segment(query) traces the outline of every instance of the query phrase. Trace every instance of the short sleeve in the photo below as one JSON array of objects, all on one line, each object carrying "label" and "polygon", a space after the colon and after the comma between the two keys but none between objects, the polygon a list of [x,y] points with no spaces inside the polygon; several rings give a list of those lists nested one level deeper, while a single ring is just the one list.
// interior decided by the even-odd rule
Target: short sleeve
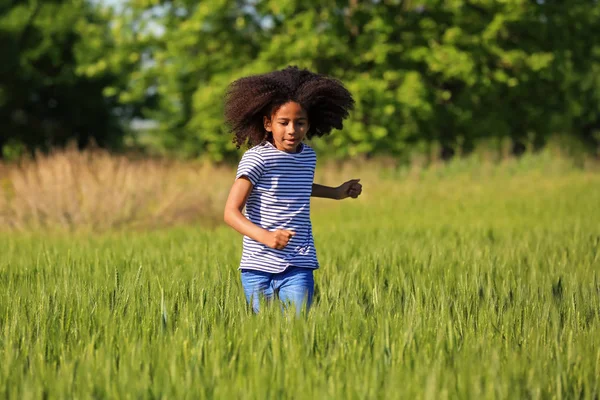
[{"label": "short sleeve", "polygon": [[262,175],[264,170],[264,162],[261,155],[257,151],[248,150],[243,156],[238,166],[236,177],[236,180],[245,175],[251,182],[255,187]]}]

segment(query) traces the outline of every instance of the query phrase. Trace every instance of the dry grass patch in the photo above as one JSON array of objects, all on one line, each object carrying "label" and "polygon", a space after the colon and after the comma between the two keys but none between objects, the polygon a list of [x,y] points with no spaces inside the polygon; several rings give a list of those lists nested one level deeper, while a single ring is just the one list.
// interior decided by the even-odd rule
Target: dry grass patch
[{"label": "dry grass patch", "polygon": [[0,181],[3,190],[0,194],[0,222],[3,226],[18,230],[48,228],[104,230],[125,227],[167,226],[183,222],[203,221],[210,223],[214,220],[225,198],[222,181],[232,179],[231,170],[200,163],[147,159],[134,159],[124,156],[113,155],[103,150],[90,150],[81,152],[71,148],[46,155],[38,155],[35,160],[24,160],[17,164],[0,166]]}]

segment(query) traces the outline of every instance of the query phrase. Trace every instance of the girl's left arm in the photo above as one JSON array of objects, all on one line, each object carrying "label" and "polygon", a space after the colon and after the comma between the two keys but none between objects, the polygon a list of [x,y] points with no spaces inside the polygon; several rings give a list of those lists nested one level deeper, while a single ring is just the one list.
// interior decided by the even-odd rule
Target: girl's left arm
[{"label": "girl's left arm", "polygon": [[313,183],[311,196],[313,197],[326,198],[340,200],[349,197],[353,198],[357,198],[361,194],[362,190],[362,185],[359,183],[360,179],[353,179],[348,181],[337,187],[331,187]]}]

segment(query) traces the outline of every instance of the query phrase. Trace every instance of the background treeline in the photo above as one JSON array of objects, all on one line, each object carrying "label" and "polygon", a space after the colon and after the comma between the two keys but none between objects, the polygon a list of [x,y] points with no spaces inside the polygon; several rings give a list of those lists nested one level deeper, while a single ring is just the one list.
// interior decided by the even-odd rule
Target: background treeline
[{"label": "background treeline", "polygon": [[[338,157],[386,154],[402,158],[416,151],[451,155],[458,150],[468,152],[481,145],[513,152],[542,146],[552,139],[564,146],[597,153],[600,140],[600,5],[597,0],[471,0],[370,1],[348,0],[246,0],[123,0],[111,9],[96,1],[70,0],[0,1],[0,148],[7,159],[26,151],[62,146],[75,139],[82,147],[92,141],[110,149],[138,148],[189,157],[205,156],[217,162],[238,155],[221,117],[223,97],[227,84],[237,77],[284,67],[292,64],[335,76],[344,82],[356,97],[357,106],[343,130],[313,144],[323,153]],[[150,121],[135,129],[137,120]]]}]

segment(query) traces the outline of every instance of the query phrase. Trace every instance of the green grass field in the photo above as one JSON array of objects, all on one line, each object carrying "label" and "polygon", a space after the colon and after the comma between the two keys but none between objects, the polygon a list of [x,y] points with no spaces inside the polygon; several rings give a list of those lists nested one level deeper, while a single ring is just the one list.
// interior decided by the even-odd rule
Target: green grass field
[{"label": "green grass field", "polygon": [[485,171],[474,167],[470,173],[453,172],[451,167],[418,176],[393,175],[363,178],[364,194],[359,200],[332,201],[314,200],[312,219],[321,269],[316,272],[316,304],[307,317],[295,318],[273,306],[253,317],[245,306],[237,266],[241,252],[241,237],[230,229],[190,227],[158,231],[85,234],[3,233],[0,238],[0,397],[5,398],[248,398],[418,398],[433,399],[456,398],[571,398],[598,399],[600,395],[600,175],[588,172],[504,168]]}]

